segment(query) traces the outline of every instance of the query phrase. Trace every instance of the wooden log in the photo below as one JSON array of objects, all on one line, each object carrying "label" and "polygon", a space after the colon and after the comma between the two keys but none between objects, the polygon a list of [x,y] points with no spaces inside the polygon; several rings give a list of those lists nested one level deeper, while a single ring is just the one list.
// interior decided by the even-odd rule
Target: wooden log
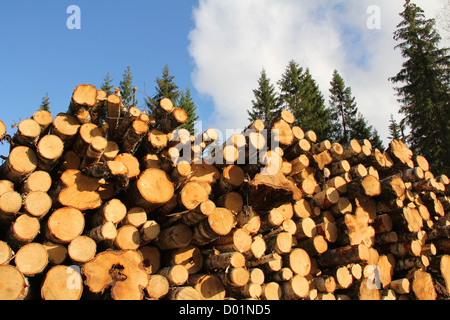
[{"label": "wooden log", "polygon": [[298,275],[294,275],[289,281],[282,283],[281,287],[282,289],[282,296],[284,300],[298,300],[304,298],[308,295],[310,288],[309,281],[305,277]]},{"label": "wooden log", "polygon": [[214,275],[210,274],[196,274],[194,275],[190,275],[187,282],[190,285],[198,292],[202,300],[224,300],[226,295],[226,291],[224,286],[220,278]]},{"label": "wooden log", "polygon": [[73,263],[78,264],[83,264],[88,262],[92,260],[96,254],[97,249],[97,245],[95,241],[91,238],[86,236],[79,236],[72,240],[68,246],[68,254]]},{"label": "wooden log", "polygon": [[95,86],[86,84],[78,85],[73,92],[71,100],[69,107],[69,112],[75,116],[82,107],[83,107],[89,110],[96,105],[97,101],[97,97],[98,91]]},{"label": "wooden log", "polygon": [[48,260],[51,265],[58,265],[63,264],[64,261],[66,261],[67,255],[67,247],[62,244],[54,243],[49,241],[45,241],[41,244],[46,248],[48,255]]},{"label": "wooden log", "polygon": [[130,186],[126,192],[129,200],[129,204],[133,206],[139,206],[145,209],[147,212],[151,212],[170,200],[174,193],[174,186],[165,172],[158,169],[148,169],[143,171],[136,181]]},{"label": "wooden log", "polygon": [[317,257],[317,261],[319,266],[326,267],[333,267],[351,264],[352,263],[357,263],[363,261],[369,261],[370,257],[370,251],[368,247],[364,244],[355,245],[349,246],[333,249],[328,250],[321,255]]},{"label": "wooden log", "polygon": [[38,191],[32,191],[24,197],[23,203],[23,207],[27,213],[37,218],[41,219],[48,213],[52,206],[52,200],[50,196],[46,192]]},{"label": "wooden log", "polygon": [[137,251],[142,255],[143,259],[143,266],[146,272],[150,275],[156,273],[160,268],[162,264],[161,259],[161,253],[159,249],[157,247],[149,245],[145,245],[140,247]]},{"label": "wooden log", "polygon": [[[16,250],[21,247],[31,242],[35,239],[38,234],[40,230],[40,224],[38,219],[26,214],[22,214],[13,222],[6,236],[9,246]],[[1,259],[6,260],[5,257]]]},{"label": "wooden log", "polygon": [[290,252],[292,248],[292,234],[288,232],[279,232],[281,233],[272,234],[267,236],[264,240],[265,240],[267,245],[267,249],[271,252],[274,252],[280,254],[286,254]]},{"label": "wooden log", "polygon": [[37,145],[36,149],[36,153],[39,161],[38,166],[40,170],[48,171],[48,172],[52,170],[57,164],[63,153],[64,149],[64,145],[62,140],[58,136],[54,135],[46,135],[40,139]]},{"label": "wooden log", "polygon": [[193,210],[203,202],[208,201],[208,193],[203,186],[199,183],[194,181],[190,181],[184,185],[179,194],[179,201],[183,209],[189,210]]},{"label": "wooden log", "polygon": [[192,245],[188,245],[181,248],[176,249],[168,252],[164,259],[167,265],[183,265],[187,270],[190,275],[197,274],[202,269],[204,261],[203,255],[199,248]]},{"label": "wooden log", "polygon": [[217,239],[221,236],[227,235],[231,231],[235,224],[235,218],[233,214],[228,209],[224,208],[216,208],[213,214],[210,215],[205,219],[201,221],[193,227],[193,235],[192,244],[196,246],[202,246],[211,242]]},{"label": "wooden log", "polygon": [[223,271],[220,272],[216,274],[222,281],[226,287],[241,287],[245,286],[248,282],[249,278],[249,272],[247,269],[243,268],[228,268],[227,270]]},{"label": "wooden log", "polygon": [[129,153],[134,154],[137,149],[139,144],[147,133],[149,129],[147,122],[138,119],[134,120],[132,124],[126,132],[122,142],[119,146],[122,153]]},{"label": "wooden log", "polygon": [[245,259],[244,255],[238,252],[226,252],[222,253],[216,252],[209,252],[204,255],[204,260],[203,267],[207,270],[211,271],[218,270],[224,270],[228,268],[243,268],[245,265]]},{"label": "wooden log", "polygon": [[8,244],[7,242],[1,241],[0,242],[0,266],[3,265],[8,265],[10,262],[14,257],[14,252]]},{"label": "wooden log", "polygon": [[187,300],[189,301],[202,300],[202,296],[199,294],[197,290],[190,286],[184,286],[180,287],[170,287],[169,292],[166,297],[170,300]]},{"label": "wooden log", "polygon": [[86,232],[86,235],[93,239],[97,242],[107,241],[111,241],[115,239],[117,236],[117,229],[114,223],[108,221]]},{"label": "wooden log", "polygon": [[52,115],[49,111],[45,110],[38,110],[34,112],[32,117],[31,118],[36,121],[39,125],[41,129],[41,136],[43,136],[48,133],[49,130],[53,120],[53,116]]},{"label": "wooden log", "polygon": [[17,146],[11,150],[7,160],[1,165],[0,170],[0,174],[3,178],[11,181],[15,183],[19,183],[28,177],[32,172],[36,170],[38,163],[38,159],[34,151],[28,147],[22,146]]},{"label": "wooden log", "polygon": [[314,195],[313,198],[314,203],[320,207],[322,209],[327,209],[338,202],[340,197],[338,192],[336,188],[331,187],[324,190]]},{"label": "wooden log", "polygon": [[287,148],[288,147],[292,144],[294,140],[294,136],[292,132],[292,129],[289,123],[282,119],[280,120],[275,122],[271,124],[271,128],[270,132],[271,138],[272,143],[274,143],[278,146],[279,146],[283,149]]},{"label": "wooden log", "polygon": [[297,158],[303,154],[307,154],[311,149],[311,145],[309,141],[306,139],[302,139],[292,145],[291,147],[287,148],[284,154],[285,159],[289,161],[293,161],[296,157]]},{"label": "wooden log", "polygon": [[100,184],[97,179],[84,175],[81,171],[75,170],[66,170],[61,176],[61,182],[63,185],[63,189],[57,196],[57,202],[61,205],[67,207],[72,207],[81,211],[91,209],[95,209],[101,206],[102,202],[100,195],[96,192]]},{"label": "wooden log", "polygon": [[14,135],[12,139],[12,145],[17,146],[19,145],[28,147],[33,148],[35,147],[40,137],[41,133],[41,128],[39,124],[33,119],[26,119],[19,122],[17,129],[17,131]]},{"label": "wooden log", "polygon": [[[26,180],[22,183],[21,188],[21,193],[23,194],[27,194],[34,191],[48,192],[51,186],[52,182],[51,176],[48,172],[40,170],[36,170],[28,176]],[[0,194],[2,194],[1,190]]]},{"label": "wooden log", "polygon": [[414,161],[412,160],[413,152],[407,147],[403,141],[399,140],[392,140],[387,148],[385,153],[389,155],[392,160],[394,164],[391,170],[404,170],[409,169],[414,167]]},{"label": "wooden log", "polygon": [[128,178],[131,179],[138,177],[141,172],[140,167],[139,160],[133,155],[129,153],[119,153],[114,159],[114,161],[122,162],[125,165],[128,170]]},{"label": "wooden log", "polygon": [[193,237],[193,233],[190,228],[183,224],[176,224],[178,225],[161,230],[156,243],[159,249],[164,250],[169,250],[186,247],[191,243]]},{"label": "wooden log", "polygon": [[225,194],[217,199],[216,200],[216,204],[217,206],[226,208],[235,214],[239,213],[243,210],[244,200],[242,195],[238,192],[228,192],[230,193]]},{"label": "wooden log", "polygon": [[[153,220],[147,220],[139,229],[139,233],[141,238],[140,241],[140,245],[143,245],[149,243],[158,238],[159,235],[161,231],[161,227],[157,221]],[[137,229],[137,228],[133,226],[133,227]]]},{"label": "wooden log", "polygon": [[58,113],[55,117],[52,123],[50,133],[59,137],[64,143],[65,148],[69,149],[72,145],[80,128],[81,124],[79,122],[74,116],[64,113]]},{"label": "wooden log", "polygon": [[303,197],[301,192],[295,184],[284,176],[281,172],[272,175],[262,174],[257,174],[248,185],[248,189],[249,193],[248,198],[249,203],[256,210],[267,211],[286,203],[299,200]]},{"label": "wooden log", "polygon": [[0,196],[0,225],[4,224],[8,226],[10,222],[12,222],[15,218],[22,206],[22,197],[18,192],[14,191],[9,191],[11,192],[7,192]]},{"label": "wooden log", "polygon": [[188,272],[184,266],[180,265],[173,265],[175,266],[171,266],[163,268],[158,271],[158,275],[159,274],[163,276],[168,280],[169,284],[169,285],[176,286],[180,286],[184,285],[187,281],[189,277],[189,276]]},{"label": "wooden log", "polygon": [[113,137],[116,129],[118,125],[121,111],[121,99],[118,95],[114,94],[108,96],[106,101],[107,113],[106,120],[107,118],[108,130],[108,137]]},{"label": "wooden log", "polygon": [[95,258],[82,266],[82,271],[86,278],[85,283],[91,292],[96,293],[104,292],[105,289],[110,288],[111,297],[116,300],[142,300],[144,296],[143,290],[148,286],[148,275],[142,265],[143,257],[139,252],[131,250],[125,251],[105,251],[97,254]]},{"label": "wooden log", "polygon": [[29,284],[28,280],[20,270],[16,267],[8,265],[0,265],[0,283],[2,283],[2,290],[0,290],[0,300],[23,300],[27,298],[29,291]]},{"label": "wooden log", "polygon": [[433,282],[432,275],[422,270],[418,270],[413,273],[412,277],[411,288],[415,296],[419,300],[436,300],[437,294]]},{"label": "wooden log", "polygon": [[152,114],[156,121],[160,121],[166,117],[167,117],[169,113],[173,111],[174,107],[174,106],[171,100],[167,98],[164,98],[160,100],[160,101],[155,107]]},{"label": "wooden log", "polygon": [[159,129],[165,133],[169,133],[175,130],[183,125],[188,119],[188,117],[186,111],[180,108],[176,107],[159,123]]},{"label": "wooden log", "polygon": [[158,274],[154,274],[149,276],[149,282],[147,287],[146,288],[146,293],[150,299],[158,300],[161,299],[166,296],[169,291],[170,284],[169,283],[167,279],[163,276]]},{"label": "wooden log", "polygon": [[87,150],[82,162],[81,161],[80,169],[84,169],[84,168],[92,166],[98,163],[101,159],[106,149],[108,144],[107,140],[103,137],[99,136],[93,138]]},{"label": "wooden log", "polygon": [[83,232],[85,224],[85,220],[83,214],[78,210],[74,208],[70,207],[65,207],[56,210],[50,215],[46,225],[45,234],[48,239],[54,242],[64,244],[69,243]]},{"label": "wooden log", "polygon": [[235,228],[228,234],[219,238],[212,243],[215,249],[219,250],[221,252],[235,252],[244,253],[248,252],[251,248],[252,242],[252,238],[250,234],[245,230],[241,228]]},{"label": "wooden log", "polygon": [[355,198],[359,196],[367,196],[372,197],[380,195],[382,191],[380,182],[377,178],[371,175],[367,175],[366,177],[357,179],[352,181],[348,183],[347,196]]},{"label": "wooden log", "polygon": [[14,261],[16,268],[24,275],[28,277],[36,276],[44,271],[48,264],[48,255],[47,251],[43,245],[38,243],[29,243],[20,248],[17,252],[15,256]]},{"label": "wooden log", "polygon": [[77,300],[81,299],[83,288],[83,280],[78,270],[70,266],[64,266],[55,266],[48,271],[41,288],[41,296],[43,300]]}]

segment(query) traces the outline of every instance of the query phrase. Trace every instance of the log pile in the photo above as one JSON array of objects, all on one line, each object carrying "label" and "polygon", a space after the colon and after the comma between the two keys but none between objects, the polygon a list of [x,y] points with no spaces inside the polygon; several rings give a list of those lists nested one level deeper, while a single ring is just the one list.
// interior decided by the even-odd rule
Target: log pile
[{"label": "log pile", "polygon": [[[370,142],[352,140],[348,145],[318,140],[313,131],[305,132],[294,124],[295,117],[285,109],[267,128],[258,119],[239,134],[234,135],[207,157],[202,152],[219,137],[215,129],[209,129],[196,137],[179,128],[187,121],[186,113],[164,98],[151,115],[123,104],[118,93],[109,96],[91,85],[79,85],[74,91],[67,111],[54,115],[47,111],[38,111],[30,118],[19,123],[16,134],[8,136],[4,125],[0,122],[0,139],[10,142],[10,152],[0,169],[0,299],[137,299],[202,300],[243,299],[278,300],[418,299],[423,300],[448,299],[450,288],[450,182],[448,176],[433,176],[424,157],[415,154],[401,141],[392,141],[385,152],[372,148]],[[106,111],[106,121],[99,116]]]}]

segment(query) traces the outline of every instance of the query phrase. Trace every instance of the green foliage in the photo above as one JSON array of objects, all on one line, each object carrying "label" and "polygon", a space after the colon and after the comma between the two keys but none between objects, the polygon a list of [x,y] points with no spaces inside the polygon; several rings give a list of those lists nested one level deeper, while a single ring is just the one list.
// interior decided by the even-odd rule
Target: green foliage
[{"label": "green foliage", "polygon": [[145,102],[151,113],[163,98],[167,98],[171,100],[174,105],[178,105],[177,104],[180,94],[179,87],[175,84],[174,79],[176,77],[169,75],[169,66],[166,64],[163,70],[161,78],[157,77],[156,82],[157,86],[155,87],[156,93],[152,97],[148,96],[145,100]]},{"label": "green foliage", "polygon": [[111,76],[109,72],[105,75],[103,82],[101,86],[101,90],[105,91],[107,96],[114,94],[114,87],[112,83],[113,83],[113,78],[112,80]]},{"label": "green foliage", "polygon": [[122,79],[120,82],[119,87],[121,94],[122,103],[126,106],[131,107],[129,106],[134,106],[138,103],[134,99],[134,93],[133,78],[130,65],[128,65],[124,71],[122,75]]},{"label": "green foliage", "polygon": [[259,119],[263,121],[266,127],[268,127],[272,121],[281,111],[281,102],[280,98],[276,94],[274,85],[270,83],[270,79],[268,78],[264,69],[261,72],[260,78],[258,80],[258,88],[253,91],[254,96],[254,100],[252,100],[252,109],[247,111],[249,118],[248,118],[250,122],[254,122],[255,120]]},{"label": "green foliage", "polygon": [[330,138],[342,144],[348,143],[352,137],[352,130],[351,132],[352,125],[357,119],[357,113],[358,111],[355,100],[352,96],[351,87],[346,87],[343,79],[336,69],[333,74],[333,77],[331,82],[329,106],[330,106],[330,119],[331,125]]},{"label": "green foliage", "polygon": [[392,114],[391,114],[389,123],[389,131],[390,135],[388,138],[388,139],[393,140],[403,140],[402,137],[402,133],[400,125],[397,122],[394,118]]},{"label": "green foliage", "polygon": [[294,125],[298,125],[305,131],[312,130],[316,133],[319,140],[324,140],[328,138],[331,125],[329,119],[329,110],[325,108],[325,104],[323,96],[318,86],[310,73],[309,68],[304,71],[293,59],[289,64],[286,70],[278,84],[279,84],[283,106],[292,112],[296,118]]},{"label": "green foliage", "polygon": [[50,100],[48,94],[48,92],[47,91],[45,95],[42,99],[39,110],[51,111],[49,110],[50,108]]},{"label": "green foliage", "polygon": [[398,25],[393,38],[400,43],[395,48],[400,49],[405,60],[398,74],[389,79],[396,85],[395,89],[398,95],[398,100],[401,105],[399,112],[404,115],[403,123],[407,125],[410,131],[406,136],[406,141],[415,153],[425,156],[430,163],[432,169],[437,173],[443,173],[450,174],[450,110],[450,92],[449,88],[450,70],[449,48],[439,48],[440,36],[435,28],[435,21],[431,19],[426,19],[423,10],[413,3],[406,1],[403,11],[400,15],[403,19]]},{"label": "green foliage", "polygon": [[186,89],[186,90],[182,92],[178,103],[178,107],[186,111],[188,118],[187,122],[181,127],[184,128],[188,130],[192,135],[196,135],[195,128],[195,123],[197,122],[199,118],[196,114],[196,109],[197,109],[193,100],[192,99],[189,88]]}]

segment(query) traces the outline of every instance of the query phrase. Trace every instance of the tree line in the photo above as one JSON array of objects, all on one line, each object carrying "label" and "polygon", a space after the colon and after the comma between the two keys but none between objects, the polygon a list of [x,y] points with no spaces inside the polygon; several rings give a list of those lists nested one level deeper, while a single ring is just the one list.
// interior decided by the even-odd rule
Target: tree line
[{"label": "tree line", "polygon": [[[433,172],[450,175],[450,65],[449,48],[439,48],[441,37],[436,29],[435,19],[426,19],[423,10],[409,0],[405,0],[403,12],[399,14],[402,18],[393,37],[398,43],[394,50],[400,50],[404,60],[401,70],[389,79],[397,93],[399,106],[397,112],[402,118],[398,123],[395,119],[393,113],[386,120],[389,124],[389,139],[403,140],[413,152],[426,157]],[[313,130],[322,141],[327,139],[345,144],[354,139],[360,140],[368,139],[374,147],[383,151],[385,147],[376,129],[369,123],[358,109],[356,99],[352,94],[351,87],[346,85],[338,71],[334,70],[330,81],[329,98],[327,103],[309,69],[303,67],[291,59],[277,84],[272,83],[263,67],[253,93],[254,97],[247,112],[249,121],[261,119],[267,126],[282,109],[290,110],[295,115],[297,125],[306,131]],[[195,124],[199,118],[196,113],[197,108],[191,96],[190,89],[180,90],[166,65],[162,71],[162,76],[155,79],[155,91],[153,95],[146,95],[143,100],[150,113],[163,97],[171,99],[176,106],[185,110],[188,115],[188,120],[184,127],[195,135]],[[137,105],[130,66],[126,67],[118,87],[125,106]],[[108,71],[100,88],[109,94],[114,93],[113,81]],[[48,92],[42,100],[41,108],[49,110],[49,102]]]}]

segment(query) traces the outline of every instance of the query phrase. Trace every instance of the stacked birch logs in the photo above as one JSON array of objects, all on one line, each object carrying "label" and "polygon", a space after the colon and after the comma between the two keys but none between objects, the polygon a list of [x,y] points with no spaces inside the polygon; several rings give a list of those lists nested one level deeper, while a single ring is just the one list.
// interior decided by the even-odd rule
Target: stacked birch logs
[{"label": "stacked birch logs", "polygon": [[54,115],[47,111],[36,111],[31,118],[20,122],[15,133],[10,137],[0,121],[0,139],[10,142],[10,153],[0,168],[0,299],[145,299],[196,300],[249,299],[273,300],[422,299],[448,299],[450,288],[450,181],[446,175],[434,176],[425,158],[412,153],[403,142],[393,140],[384,153],[372,147],[369,141],[351,141],[348,145],[318,140],[313,130],[306,132],[294,125],[295,117],[286,109],[267,127],[258,119],[241,133],[232,135],[224,144],[207,156],[202,152],[219,137],[217,131],[211,128],[196,137],[179,128],[187,121],[187,114],[164,98],[151,114],[123,104],[119,93],[108,95],[91,85],[81,85],[75,88],[67,111]]}]

